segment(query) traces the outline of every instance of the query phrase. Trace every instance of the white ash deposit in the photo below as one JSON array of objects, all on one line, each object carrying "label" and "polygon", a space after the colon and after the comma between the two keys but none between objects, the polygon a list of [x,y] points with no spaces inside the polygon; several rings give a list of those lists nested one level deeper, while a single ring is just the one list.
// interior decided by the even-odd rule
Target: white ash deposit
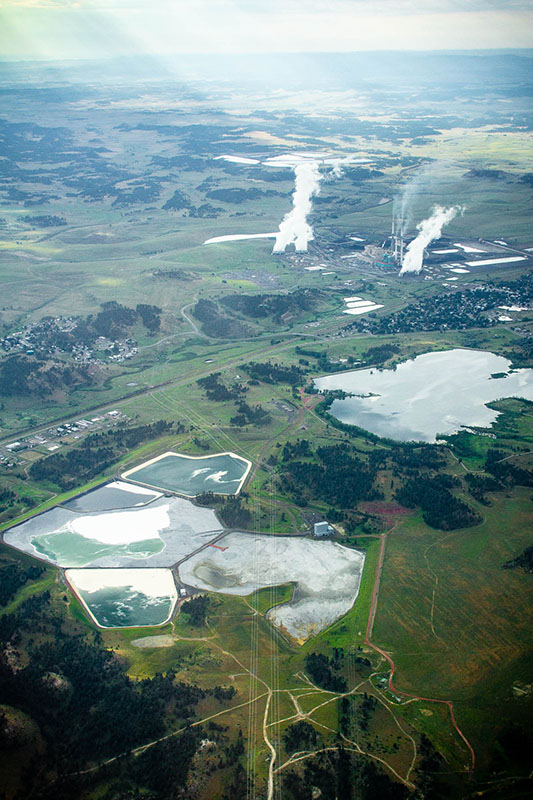
[{"label": "white ash deposit", "polygon": [[233,532],[217,542],[217,548],[209,547],[186,560],[179,568],[180,579],[185,584],[201,589],[228,594],[244,596],[258,589],[289,583],[296,584],[292,600],[269,611],[267,616],[273,624],[289,633],[293,638],[302,641],[325,629],[350,609],[357,598],[365,557],[363,552],[345,547],[334,542],[315,541],[305,538],[281,537]]}]

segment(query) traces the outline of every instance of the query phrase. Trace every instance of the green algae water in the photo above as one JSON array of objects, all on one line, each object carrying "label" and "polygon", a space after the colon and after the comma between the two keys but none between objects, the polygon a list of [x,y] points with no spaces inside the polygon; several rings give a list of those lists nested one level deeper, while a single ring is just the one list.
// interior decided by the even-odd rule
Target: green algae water
[{"label": "green algae water", "polygon": [[195,458],[172,453],[167,453],[162,456],[125,473],[124,477],[157,489],[168,490],[191,497],[208,492],[230,495],[238,493],[251,465],[249,461],[231,453],[227,453]]},{"label": "green algae water", "polygon": [[120,627],[155,626],[165,623],[170,615],[173,605],[173,600],[169,597],[151,597],[129,586],[107,588],[91,593],[79,592],[81,598],[93,617],[100,626],[112,628]]},{"label": "green algae water", "polygon": [[66,577],[92,619],[101,627],[112,628],[154,626],[163,624],[170,618],[177,600],[177,592],[171,571],[167,569],[114,569],[70,569],[66,571]]}]

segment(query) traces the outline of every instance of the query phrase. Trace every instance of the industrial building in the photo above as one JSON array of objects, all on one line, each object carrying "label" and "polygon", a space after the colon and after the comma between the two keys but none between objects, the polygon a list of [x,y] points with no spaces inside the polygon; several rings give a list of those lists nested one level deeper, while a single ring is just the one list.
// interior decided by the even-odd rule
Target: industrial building
[{"label": "industrial building", "polygon": [[329,524],[327,521],[322,521],[314,524],[314,537],[321,537],[331,535],[334,533],[334,529]]}]

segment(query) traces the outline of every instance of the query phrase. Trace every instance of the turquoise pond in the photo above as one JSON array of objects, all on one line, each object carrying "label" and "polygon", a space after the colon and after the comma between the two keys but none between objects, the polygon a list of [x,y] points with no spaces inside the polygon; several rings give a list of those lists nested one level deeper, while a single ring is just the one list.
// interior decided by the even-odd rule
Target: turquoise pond
[{"label": "turquoise pond", "polygon": [[60,531],[52,533],[35,536],[32,541],[32,545],[37,553],[51,561],[72,566],[83,566],[87,564],[97,562],[103,558],[112,556],[117,559],[144,559],[149,558],[165,549],[162,538],[147,539],[126,544],[105,544],[95,539],[85,538],[72,531]]},{"label": "turquoise pond", "polygon": [[177,599],[177,594],[171,571],[166,569],[90,569],[73,569],[66,571],[66,577],[91,617],[99,626],[108,628],[153,626],[164,624],[172,615]]},{"label": "turquoise pond", "polygon": [[88,567],[169,567],[221,533],[222,527],[212,509],[197,506],[190,500],[177,496],[165,497],[160,493],[123,483],[122,486],[132,490],[116,489],[114,484],[104,486],[33,517],[4,532],[3,538],[6,543],[24,552],[65,568]]},{"label": "turquoise pond", "polygon": [[99,626],[111,628],[118,627],[135,627],[160,625],[166,622],[170,616],[173,606],[173,600],[168,597],[150,597],[130,586],[108,588],[92,593],[79,592],[80,597]]}]

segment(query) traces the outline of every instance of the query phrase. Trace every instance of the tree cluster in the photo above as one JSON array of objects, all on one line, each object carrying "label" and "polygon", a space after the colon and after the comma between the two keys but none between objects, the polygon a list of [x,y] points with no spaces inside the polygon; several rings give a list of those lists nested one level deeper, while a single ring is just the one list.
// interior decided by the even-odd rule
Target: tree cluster
[{"label": "tree cluster", "polygon": [[193,758],[199,747],[202,736],[201,728],[187,730],[179,736],[164,740],[147,749],[137,757],[129,760],[128,765],[128,773],[136,786],[142,786],[150,792],[149,796],[157,800],[175,800],[178,790],[185,787]]},{"label": "tree cluster", "polygon": [[228,310],[239,313],[252,318],[264,318],[271,315],[275,322],[280,322],[282,316],[286,313],[298,313],[313,310],[322,295],[319,289],[298,289],[293,292],[282,294],[231,294],[221,299],[222,305]]},{"label": "tree cluster", "polygon": [[518,557],[503,564],[503,569],[507,569],[522,568],[526,574],[533,574],[533,546],[530,546],[523,551]]},{"label": "tree cluster", "polygon": [[45,570],[45,568],[36,564],[32,565],[25,569],[17,563],[13,562],[9,563],[0,563],[0,606],[5,606],[14,596],[21,587],[25,585],[27,581],[33,580],[37,580]]},{"label": "tree cluster", "polygon": [[240,400],[237,404],[237,409],[238,413],[234,416],[230,418],[230,423],[237,427],[242,427],[248,424],[253,424],[258,426],[270,424],[271,418],[270,414],[258,404],[251,406],[243,400]]},{"label": "tree cluster", "polygon": [[347,687],[346,681],[343,676],[338,674],[340,665],[338,661],[325,655],[320,653],[312,652],[307,655],[305,661],[305,668],[311,678],[316,685],[329,691],[338,692],[342,692],[346,691]]},{"label": "tree cluster", "polygon": [[424,521],[431,527],[444,530],[469,527],[479,524],[483,519],[468,505],[450,492],[458,480],[444,473],[433,477],[421,476],[409,480],[400,488],[395,493],[396,500],[402,505],[411,508],[418,506],[422,509]]},{"label": "tree cluster", "polygon": [[470,493],[476,500],[484,505],[490,505],[490,502],[486,496],[486,492],[493,492],[503,489],[502,484],[493,477],[489,475],[482,475],[475,473],[468,473],[464,476]]},{"label": "tree cluster", "polygon": [[244,505],[244,498],[242,494],[239,496],[229,496],[225,498],[223,504],[218,513],[224,525],[229,528],[243,528],[247,530],[251,528],[252,524],[252,515],[248,508]]},{"label": "tree cluster", "polygon": [[372,715],[377,706],[377,702],[376,698],[370,695],[370,697],[365,691],[362,701],[359,706],[358,713],[358,722],[361,730],[368,731]]},{"label": "tree cluster", "polygon": [[5,507],[10,505],[17,497],[16,493],[10,489],[6,487],[2,487],[0,490],[0,510],[4,510]]},{"label": "tree cluster", "polygon": [[289,462],[297,458],[311,457],[314,453],[311,449],[309,440],[299,438],[294,442],[287,441],[284,445],[281,452],[281,458],[283,462]]},{"label": "tree cluster", "polygon": [[78,485],[87,481],[110,466],[115,461],[115,450],[110,446],[103,447],[95,446],[90,435],[80,445],[66,453],[57,453],[34,462],[29,469],[29,474],[32,479],[38,481],[43,481],[54,484],[65,490],[74,488]]},{"label": "tree cluster", "polygon": [[30,225],[40,227],[56,227],[68,224],[65,218],[54,215],[26,215],[22,217],[22,221]]},{"label": "tree cluster", "polygon": [[322,800],[336,800],[354,798],[362,800],[405,800],[409,795],[408,790],[401,784],[392,780],[388,775],[378,770],[372,761],[364,759],[339,745],[336,750],[319,753],[313,758],[305,760],[301,774],[290,769],[283,772],[283,798],[287,800],[312,800],[318,796]]},{"label": "tree cluster", "polygon": [[283,735],[283,742],[286,753],[290,755],[298,751],[310,751],[316,746],[318,739],[317,733],[314,727],[306,721],[302,720],[290,725],[285,731]]},{"label": "tree cluster", "polygon": [[[21,710],[35,720],[39,727],[42,747],[32,769],[22,773],[23,788],[21,796],[31,796],[36,789],[50,782],[50,775],[66,776],[99,761],[124,753],[134,747],[164,735],[166,719],[176,728],[187,723],[204,692],[197,687],[176,681],[173,671],[134,683],[126,674],[123,665],[111,651],[103,647],[98,634],[91,638],[85,636],[68,634],[63,631],[63,619],[55,614],[49,602],[49,594],[45,593],[27,600],[15,613],[0,617],[0,702]],[[4,654],[7,643],[23,648],[27,655],[24,666],[14,669]],[[172,768],[183,783],[190,759],[190,749],[186,748],[183,757],[183,771],[179,773],[179,766],[182,762],[181,750],[172,750],[173,760]],[[138,781],[144,784],[146,773],[144,767]],[[159,764],[163,773],[171,767]]]},{"label": "tree cluster", "polygon": [[437,470],[445,466],[445,460],[439,447],[434,445],[430,446],[423,445],[415,447],[407,447],[394,449],[388,453],[389,459],[399,467],[417,470],[423,468]]},{"label": "tree cluster", "polygon": [[356,457],[352,448],[345,444],[317,448],[316,454],[322,463],[297,461],[284,462],[282,466],[282,476],[285,489],[301,497],[315,497],[328,502],[333,506],[344,509],[356,506],[359,501],[377,499],[380,495],[374,484],[377,471],[371,465]]},{"label": "tree cluster", "polygon": [[226,203],[235,204],[239,204],[246,201],[262,199],[267,196],[280,196],[279,192],[272,190],[263,191],[255,187],[244,189],[237,187],[214,189],[207,192],[205,197]]},{"label": "tree cluster", "polygon": [[89,335],[93,338],[97,335],[112,339],[119,338],[125,331],[133,326],[139,318],[148,329],[152,332],[159,330],[162,310],[157,306],[145,304],[138,304],[135,309],[129,308],[114,301],[109,301],[101,305],[102,310],[95,316],[89,316],[84,323]]},{"label": "tree cluster", "polygon": [[179,190],[176,190],[171,197],[165,203],[162,207],[165,210],[182,210],[188,208],[190,204],[190,198],[183,192]]},{"label": "tree cluster", "polygon": [[205,627],[207,624],[207,613],[210,605],[210,601],[208,595],[200,595],[192,598],[181,606],[181,612],[187,616],[189,624],[194,627]]},{"label": "tree cluster", "polygon": [[90,434],[76,447],[65,453],[56,453],[33,462],[29,470],[30,477],[34,480],[52,483],[64,490],[71,489],[89,480],[112,465],[123,452],[131,449],[144,441],[154,439],[174,430],[179,431],[184,429],[180,422],[175,424],[162,420],[153,423],[129,428],[121,428],[103,433]]},{"label": "tree cluster", "polygon": [[59,362],[51,363],[50,361],[24,355],[14,354],[7,357],[0,362],[0,394],[7,396],[35,396],[44,397],[52,394],[59,389],[71,389],[77,386],[87,386],[94,382],[86,366],[70,365]]},{"label": "tree cluster", "polygon": [[203,378],[198,379],[196,384],[205,390],[207,399],[220,402],[239,399],[240,395],[247,391],[245,387],[237,384],[229,388],[220,381],[220,372],[215,372]]},{"label": "tree cluster", "polygon": [[384,344],[371,347],[362,354],[361,358],[364,364],[380,366],[399,352],[398,346],[390,343],[386,343]]},{"label": "tree cluster", "polygon": [[192,276],[188,273],[181,269],[176,268],[172,269],[166,269],[158,268],[153,271],[152,276],[153,278],[167,280],[171,280],[188,281],[192,280]]},{"label": "tree cluster", "polygon": [[271,384],[284,383],[295,386],[302,382],[302,377],[306,371],[296,365],[286,366],[270,362],[262,363],[254,362],[250,362],[240,367],[249,374],[252,379]]},{"label": "tree cluster", "polygon": [[238,320],[227,316],[221,311],[217,303],[211,300],[200,298],[192,310],[193,315],[202,323],[202,330],[206,335],[214,338],[231,339],[245,338],[251,334],[251,330],[249,327]]},{"label": "tree cluster", "polygon": [[507,486],[520,485],[529,487],[533,487],[533,472],[517,465],[510,460],[507,460],[506,455],[503,451],[491,448],[487,452],[485,465],[485,470],[491,474],[497,481]]}]

